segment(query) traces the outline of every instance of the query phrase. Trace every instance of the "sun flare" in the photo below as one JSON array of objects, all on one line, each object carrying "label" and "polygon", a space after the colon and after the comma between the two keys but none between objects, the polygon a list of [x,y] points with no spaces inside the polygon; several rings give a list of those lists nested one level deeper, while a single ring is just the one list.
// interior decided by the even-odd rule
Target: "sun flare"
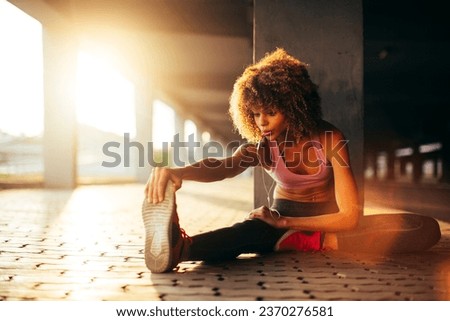
[{"label": "sun flare", "polygon": [[133,84],[118,72],[99,59],[84,52],[80,52],[78,58],[77,81],[77,118],[79,122],[96,128],[103,131],[115,133],[121,135],[125,133],[130,133],[130,137],[135,135],[135,94]]},{"label": "sun flare", "polygon": [[6,1],[0,0],[0,100],[0,131],[13,135],[35,136],[42,134],[43,128],[43,82],[42,75],[43,71],[42,56],[42,25],[36,20]]}]

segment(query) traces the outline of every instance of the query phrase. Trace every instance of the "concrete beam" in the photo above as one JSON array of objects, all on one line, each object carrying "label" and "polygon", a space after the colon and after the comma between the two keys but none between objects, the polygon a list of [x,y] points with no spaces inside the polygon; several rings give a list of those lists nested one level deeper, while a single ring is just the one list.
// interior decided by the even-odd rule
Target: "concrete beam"
[{"label": "concrete beam", "polygon": [[34,18],[39,21],[45,26],[57,26],[67,28],[69,24],[69,17],[63,14],[59,11],[47,1],[41,0],[7,0],[12,4]]}]

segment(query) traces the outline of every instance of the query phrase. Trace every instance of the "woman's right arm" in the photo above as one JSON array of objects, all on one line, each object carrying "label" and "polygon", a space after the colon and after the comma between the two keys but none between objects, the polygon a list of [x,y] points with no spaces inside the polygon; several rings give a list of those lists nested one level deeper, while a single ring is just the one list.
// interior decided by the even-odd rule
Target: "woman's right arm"
[{"label": "woman's right arm", "polygon": [[152,172],[146,186],[145,192],[149,201],[155,204],[163,201],[166,187],[169,181],[172,181],[175,190],[180,188],[183,180],[190,180],[202,182],[210,182],[217,181],[236,176],[248,168],[259,164],[256,148],[253,144],[245,144],[240,146],[232,156],[223,159],[207,158],[188,166],[179,168],[157,167],[153,168]]}]

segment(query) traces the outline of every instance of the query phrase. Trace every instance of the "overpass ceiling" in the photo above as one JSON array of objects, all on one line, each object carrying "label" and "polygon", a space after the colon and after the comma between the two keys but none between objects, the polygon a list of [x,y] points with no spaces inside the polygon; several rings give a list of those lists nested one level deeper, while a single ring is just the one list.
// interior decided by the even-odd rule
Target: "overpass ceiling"
[{"label": "overpass ceiling", "polygon": [[[14,4],[45,24],[62,23],[70,24],[81,40],[81,46],[101,53],[106,51],[124,73],[134,80],[148,77],[150,81],[178,111],[225,141],[239,139],[238,135],[233,132],[227,113],[229,96],[235,79],[252,60],[252,0],[9,0]],[[364,60],[366,133],[384,131],[387,125],[402,131],[396,124],[406,115],[412,131],[420,127],[424,117],[411,118],[423,107],[435,109],[448,104],[449,99],[446,85],[450,64],[447,58],[450,54],[448,31],[449,21],[440,1],[405,0],[363,0],[364,20]]]},{"label": "overpass ceiling", "polygon": [[[247,0],[216,1],[204,0],[177,1],[173,0],[143,0],[131,1],[73,0],[69,6],[63,1],[46,1],[52,4],[72,21],[85,44],[94,41],[97,45],[103,43],[119,50],[118,56],[127,63],[122,68],[133,73],[132,78],[150,77],[150,83],[161,91],[169,104],[185,117],[194,120],[202,130],[209,130],[214,138],[226,141],[238,139],[238,135],[234,132],[227,113],[229,96],[235,79],[252,60],[252,3]],[[96,47],[88,44],[87,47]]]},{"label": "overpass ceiling", "polygon": [[79,38],[81,50],[108,57],[111,63],[133,81],[149,82],[158,94],[186,118],[194,120],[202,130],[210,131],[213,138],[225,141],[235,140],[240,138],[233,129],[228,114],[228,100],[234,81],[248,64],[252,63],[252,42],[253,14],[252,1],[247,0],[73,0],[11,0],[11,2],[40,21],[46,27],[65,25]]}]

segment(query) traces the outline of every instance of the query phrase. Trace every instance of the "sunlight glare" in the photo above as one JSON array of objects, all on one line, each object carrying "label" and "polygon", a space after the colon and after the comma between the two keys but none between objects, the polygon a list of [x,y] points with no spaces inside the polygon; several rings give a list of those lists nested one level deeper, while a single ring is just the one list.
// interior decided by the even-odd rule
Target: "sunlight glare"
[{"label": "sunlight glare", "polygon": [[103,131],[115,133],[121,135],[125,133],[129,133],[132,138],[135,134],[135,96],[134,87],[132,83],[126,79],[118,72],[101,60],[84,52],[80,52],[78,58],[77,83],[77,118],[79,122],[96,128]]},{"label": "sunlight glare", "polygon": [[42,27],[39,22],[5,0],[0,0],[0,82],[0,132],[5,132],[12,135],[36,136],[42,134],[43,128],[43,64],[42,41]]},{"label": "sunlight glare", "polygon": [[190,120],[186,120],[184,126],[185,134],[185,138],[184,136],[185,141],[188,141],[190,135],[194,135],[194,141],[196,141],[197,137],[197,128],[194,122]]},{"label": "sunlight glare", "polygon": [[167,104],[160,100],[155,100],[153,106],[153,129],[152,134],[154,146],[156,148],[161,148],[163,142],[173,142],[174,137],[175,133],[175,113],[173,109]]}]

